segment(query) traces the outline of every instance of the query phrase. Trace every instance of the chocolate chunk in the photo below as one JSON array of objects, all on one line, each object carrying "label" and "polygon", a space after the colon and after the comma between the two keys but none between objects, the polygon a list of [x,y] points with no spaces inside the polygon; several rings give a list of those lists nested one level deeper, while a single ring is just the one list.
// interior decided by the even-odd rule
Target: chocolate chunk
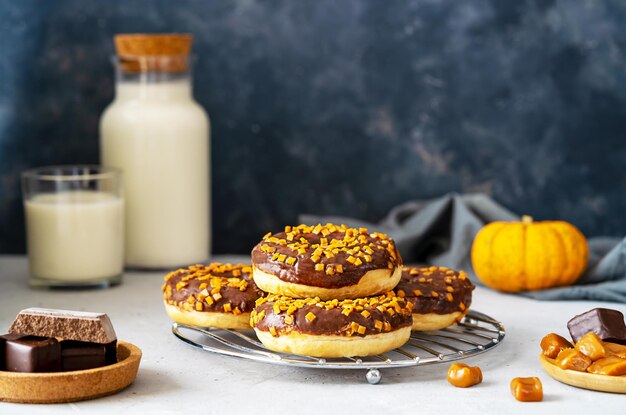
[{"label": "chocolate chunk", "polygon": [[6,343],[6,339],[4,336],[0,336],[0,371],[2,371],[6,370],[5,367],[5,355]]},{"label": "chocolate chunk", "polygon": [[611,309],[601,308],[596,308],[576,316],[569,321],[567,325],[573,340],[576,342],[586,334],[592,332],[598,335],[602,340],[622,344],[626,344],[626,324],[624,321],[624,315],[619,311]]},{"label": "chocolate chunk", "polygon": [[104,366],[108,364],[106,360],[106,346],[102,344],[76,341],[70,340],[61,341],[61,349],[62,367],[63,371],[70,371],[90,369]]},{"label": "chocolate chunk", "polygon": [[24,336],[12,334],[2,336],[5,340],[5,348],[4,361],[6,370],[16,372],[57,372],[61,370],[61,351],[59,342],[55,338],[51,338],[32,336]]},{"label": "chocolate chunk", "polygon": [[9,333],[14,333],[24,335],[61,338],[65,340],[72,340],[105,344],[110,343],[116,339],[115,331],[107,315],[102,313],[95,313],[59,310],[39,308],[28,308],[20,312],[9,329]]},{"label": "chocolate chunk", "polygon": [[112,364],[117,363],[117,341],[115,340],[112,342],[104,345],[105,347],[106,352],[105,357],[107,364]]}]

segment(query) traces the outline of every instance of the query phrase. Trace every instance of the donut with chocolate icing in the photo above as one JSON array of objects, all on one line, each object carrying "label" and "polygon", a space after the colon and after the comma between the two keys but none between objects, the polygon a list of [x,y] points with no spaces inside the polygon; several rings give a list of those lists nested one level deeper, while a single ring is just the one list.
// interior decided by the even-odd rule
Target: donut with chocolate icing
[{"label": "donut with chocolate icing", "polygon": [[272,294],[257,300],[255,309],[251,313],[250,324],[254,329],[260,341],[270,350],[325,358],[375,355],[400,347],[409,340],[412,321],[411,313],[412,303],[390,292],[381,296],[365,298],[340,300],[336,299],[324,301],[317,298],[295,299],[289,297]]},{"label": "donut with chocolate icing", "polygon": [[458,271],[443,267],[432,266],[430,267],[403,267],[401,279],[394,291],[399,296],[405,298],[413,304],[412,312],[413,316],[413,322],[412,329],[417,331],[442,329],[460,320],[469,310],[471,304],[472,292],[475,287],[463,271]]},{"label": "donut with chocolate icing", "polygon": [[386,235],[376,232],[370,233],[364,228],[349,228],[344,225],[319,224],[315,226],[300,225],[295,227],[287,226],[283,232],[265,235],[260,243],[256,245],[252,251],[252,263],[255,282],[264,291],[296,298],[305,298],[318,297],[324,300],[354,298],[377,295],[392,290],[400,279],[402,260],[396,249],[393,240]]},{"label": "donut with chocolate icing", "polygon": [[255,305],[255,301],[264,294],[255,284],[251,276],[251,267],[247,265],[236,265],[216,263],[212,263],[208,266],[200,265],[195,265],[169,273],[165,278],[165,282],[162,287],[164,303],[167,313],[176,323],[205,327],[215,327],[225,329],[249,329],[250,313]]}]

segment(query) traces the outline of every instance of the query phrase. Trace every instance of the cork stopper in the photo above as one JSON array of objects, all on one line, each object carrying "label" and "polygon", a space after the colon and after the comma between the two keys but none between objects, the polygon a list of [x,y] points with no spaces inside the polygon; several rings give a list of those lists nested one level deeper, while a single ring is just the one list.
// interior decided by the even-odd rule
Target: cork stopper
[{"label": "cork stopper", "polygon": [[186,71],[188,67],[188,57],[191,51],[193,36],[190,34],[119,34],[114,37],[116,52],[120,60],[122,70],[126,72],[140,72],[151,71],[176,73]]}]

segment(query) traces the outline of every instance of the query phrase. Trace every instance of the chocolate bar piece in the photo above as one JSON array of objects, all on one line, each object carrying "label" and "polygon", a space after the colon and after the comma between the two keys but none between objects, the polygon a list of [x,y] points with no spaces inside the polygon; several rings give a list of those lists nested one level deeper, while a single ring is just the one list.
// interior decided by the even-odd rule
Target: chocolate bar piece
[{"label": "chocolate bar piece", "polygon": [[61,341],[61,349],[62,367],[63,371],[70,371],[90,369],[104,366],[108,364],[106,360],[106,346],[102,344],[84,342],[69,340]]},{"label": "chocolate bar piece", "polygon": [[9,329],[9,333],[34,336],[61,338],[65,340],[71,340],[104,344],[110,343],[116,340],[116,335],[110,320],[106,314],[37,308],[28,308],[20,312]]},{"label": "chocolate bar piece", "polygon": [[61,370],[61,351],[59,342],[54,338],[49,338],[33,336],[24,336],[13,334],[8,334],[3,336],[5,343],[4,361],[6,370],[14,372],[57,372]]},{"label": "chocolate bar piece", "polygon": [[4,336],[0,336],[0,371],[2,371],[6,370],[5,365],[5,355],[6,343],[6,339]]},{"label": "chocolate bar piece", "polygon": [[117,341],[115,340],[112,342],[104,345],[105,347],[105,354],[106,364],[112,364],[117,363]]},{"label": "chocolate bar piece", "polygon": [[587,333],[592,332],[599,336],[602,340],[622,344],[626,344],[626,324],[624,320],[624,316],[620,311],[611,309],[601,308],[595,308],[572,318],[567,324],[570,333],[575,343]]}]

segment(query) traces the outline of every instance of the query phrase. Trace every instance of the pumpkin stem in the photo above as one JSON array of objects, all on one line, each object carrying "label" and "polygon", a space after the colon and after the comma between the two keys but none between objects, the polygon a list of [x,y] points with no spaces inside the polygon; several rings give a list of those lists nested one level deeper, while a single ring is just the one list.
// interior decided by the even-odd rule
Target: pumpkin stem
[{"label": "pumpkin stem", "polygon": [[533,223],[533,219],[532,217],[527,215],[523,215],[521,219],[522,223],[527,224],[531,224]]}]

